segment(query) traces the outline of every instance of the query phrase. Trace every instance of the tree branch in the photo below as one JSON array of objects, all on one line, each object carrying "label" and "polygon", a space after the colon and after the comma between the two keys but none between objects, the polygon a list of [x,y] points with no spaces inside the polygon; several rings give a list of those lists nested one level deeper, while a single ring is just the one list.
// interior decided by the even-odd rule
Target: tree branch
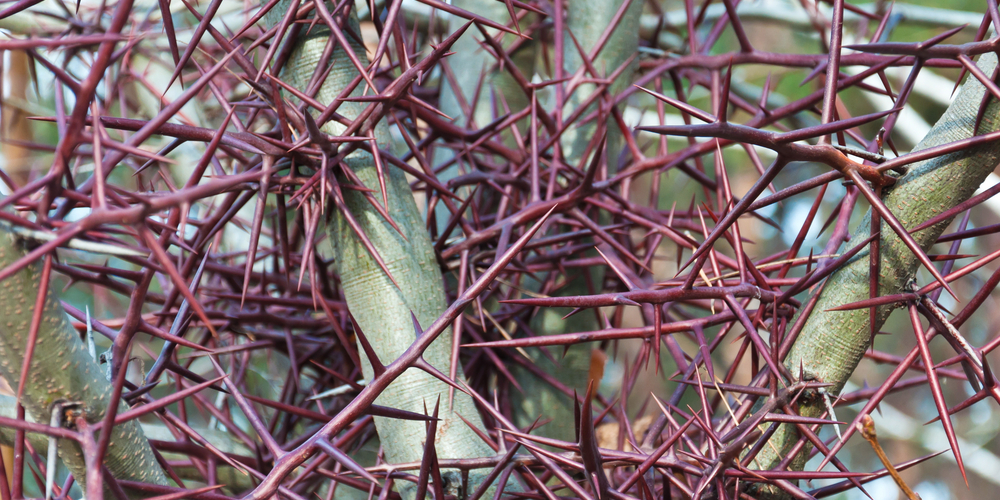
[{"label": "tree branch", "polygon": [[[44,298],[44,308],[28,372],[30,376],[25,381],[22,403],[31,417],[40,422],[48,422],[51,409],[56,402],[80,402],[83,416],[92,424],[100,422],[111,403],[112,387],[71,324],[67,315],[50,289]],[[0,283],[0,356],[0,374],[13,386],[17,386],[28,344],[34,304],[39,290],[40,265],[36,264],[26,267]],[[104,464],[113,476],[118,479],[167,485],[166,478],[137,422],[130,421],[114,426]],[[0,269],[26,255],[26,242],[5,228],[0,227]],[[76,442],[60,440],[59,456],[81,484],[87,476],[82,451]],[[119,401],[119,414],[127,410],[124,402]]]},{"label": "tree branch", "polygon": [[[831,276],[812,312],[786,358],[785,364],[792,373],[802,372],[807,379],[833,384],[828,392],[837,395],[854,371],[870,344],[870,313],[868,308],[845,311],[827,311],[835,307],[869,298],[869,257],[866,248]],[[904,226],[910,229],[970,198],[1000,161],[1000,148],[987,144],[936,158],[914,165],[882,199]],[[991,132],[1000,129],[1000,103],[991,98],[981,118],[978,129],[974,131],[986,90],[978,80],[970,76],[958,96],[926,136],[913,150],[921,150]],[[892,230],[882,229],[879,295],[899,294],[915,274],[919,261]],[[778,463],[800,437],[792,425],[783,425],[770,440],[774,447],[765,446],[753,463],[754,468],[769,469]],[[951,222],[949,218],[913,234],[914,238],[925,250],[931,246]],[[821,397],[800,405],[800,412],[807,416],[818,416],[826,409]],[[977,65],[990,76],[997,66],[997,55],[984,53]],[[862,241],[868,235],[871,216],[870,211],[855,232],[852,241]],[[874,330],[879,329],[893,309],[889,306],[878,307]],[[801,471],[807,453],[801,452],[792,465]]]}]

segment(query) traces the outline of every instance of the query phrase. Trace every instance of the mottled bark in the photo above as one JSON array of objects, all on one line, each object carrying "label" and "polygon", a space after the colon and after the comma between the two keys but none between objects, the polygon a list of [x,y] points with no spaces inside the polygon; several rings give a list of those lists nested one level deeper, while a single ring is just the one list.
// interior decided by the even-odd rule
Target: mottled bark
[{"label": "mottled bark", "polygon": [[[92,424],[100,422],[111,402],[112,388],[103,371],[92,357],[50,287],[46,296],[43,314],[24,390],[22,402],[28,414],[39,422],[49,422],[51,408],[55,402],[79,402],[83,416]],[[26,350],[34,306],[39,288],[41,266],[37,264],[25,268],[0,283],[0,373],[13,387],[17,387]],[[137,422],[132,420],[114,427],[104,464],[115,478],[166,485],[167,480]],[[25,256],[27,243],[4,227],[0,227],[0,269]],[[75,442],[60,440],[58,455],[79,483],[86,479],[84,459],[80,448]],[[127,410],[123,401],[117,401],[119,414]]]},{"label": "mottled bark", "polygon": [[[829,391],[834,395],[838,394],[857,366],[870,343],[869,308],[836,312],[827,309],[869,298],[868,251],[864,250],[831,276],[808,320],[786,359],[786,366],[797,375],[801,366],[806,378],[833,384]],[[915,164],[883,198],[886,204],[905,227],[911,228],[968,199],[1000,161],[1000,148],[992,143]],[[971,137],[986,88],[971,75],[954,101],[926,136],[913,150],[920,150]],[[917,260],[890,228],[883,224],[879,286],[881,295],[900,293],[913,277],[919,265]],[[773,448],[766,445],[754,463],[754,468],[767,469],[777,464],[799,437],[793,426],[785,425],[772,438]],[[993,98],[984,113],[978,135],[1000,130],[1000,104]],[[952,221],[946,220],[912,235],[923,248],[928,249]],[[997,55],[989,53],[980,57],[979,66],[987,75],[992,74],[997,63]],[[824,410],[821,400],[799,406],[802,415],[817,416]],[[865,239],[870,231],[870,211],[854,233],[853,242]],[[880,328],[891,311],[891,307],[880,307],[876,319],[876,329]],[[794,465],[799,470],[804,466],[802,453]]]},{"label": "mottled bark", "polygon": [[[346,205],[385,262],[398,287],[388,278],[337,209],[331,205],[327,210],[327,250],[332,253],[349,309],[382,362],[388,365],[416,340],[411,312],[421,325],[429,325],[444,312],[446,305],[443,279],[429,237],[405,176],[398,168],[387,167],[385,171],[388,205],[385,209],[403,233],[397,232],[357,190],[343,190]],[[442,459],[468,458],[490,456],[495,453],[458,417],[460,415],[480,429],[483,425],[471,397],[456,391],[453,407],[448,407],[448,386],[425,372],[412,367],[391,384],[375,402],[380,405],[421,413],[432,409],[440,396],[442,405],[435,443],[437,456]],[[423,422],[376,417],[375,422],[388,463],[421,461],[426,432]],[[282,74],[285,81],[299,89],[306,88],[330,35],[328,29],[317,26],[300,38]],[[358,73],[342,49],[338,47],[331,56],[333,67],[315,98],[323,104],[332,102]],[[377,169],[370,153],[356,152],[345,160],[347,165],[381,203]],[[449,328],[424,352],[424,358],[444,373],[449,373],[453,332]],[[443,471],[445,490],[458,495],[462,487],[459,471]],[[346,102],[337,111],[348,118],[356,117],[368,103]],[[373,132],[380,146],[384,148],[389,144],[388,126],[381,120]],[[466,491],[473,491],[488,471],[477,471],[471,475]],[[365,48],[349,36],[353,50],[363,62],[367,62]],[[370,380],[374,375],[371,363],[362,355],[364,376]],[[325,133],[336,134],[344,130],[343,125],[331,123],[324,127]],[[352,12],[349,27],[359,32],[356,16]],[[361,95],[362,84],[351,95]],[[460,365],[457,378],[465,378]],[[284,14],[280,5],[274,11]]]}]

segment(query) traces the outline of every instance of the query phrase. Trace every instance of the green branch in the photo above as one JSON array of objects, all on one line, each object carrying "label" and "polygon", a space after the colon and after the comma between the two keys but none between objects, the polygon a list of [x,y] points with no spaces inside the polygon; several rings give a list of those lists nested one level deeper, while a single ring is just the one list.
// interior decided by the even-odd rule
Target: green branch
[{"label": "green branch", "polygon": [[[400,356],[416,339],[411,312],[421,325],[429,325],[446,310],[446,299],[442,274],[422,218],[403,172],[395,168],[387,168],[385,172],[387,212],[401,231],[394,229],[373,207],[361,191],[343,190],[344,206],[357,221],[399,286],[394,285],[348,223],[342,211],[332,207],[327,209],[326,240],[333,255],[349,309],[382,363],[388,364]],[[472,458],[490,456],[494,453],[459,416],[481,429],[483,425],[471,397],[456,391],[453,406],[448,408],[449,386],[424,372],[412,367],[391,384],[377,399],[376,404],[420,413],[431,410],[440,396],[442,405],[435,443],[437,456],[442,459]],[[376,417],[375,423],[388,464],[421,461],[426,432],[423,422]],[[300,37],[284,69],[283,78],[295,88],[304,89],[310,80],[330,36],[328,28],[315,27],[306,35]],[[339,46],[330,57],[333,68],[315,96],[320,103],[331,103],[359,73]],[[382,197],[376,165],[371,154],[356,151],[344,161],[381,204]],[[443,373],[449,373],[453,334],[449,328],[424,352],[424,358]],[[463,485],[459,471],[446,469],[443,473],[445,491],[454,494],[475,489],[488,472],[472,473],[469,485]],[[337,111],[351,120],[360,114],[367,103],[344,102]],[[390,141],[387,126],[381,120],[373,132],[379,144],[385,146]],[[349,35],[353,51],[366,63],[365,48]],[[375,376],[371,362],[362,355],[363,374],[368,380]],[[330,123],[323,128],[326,133],[339,134],[345,129],[340,123]],[[352,12],[348,27],[359,33],[356,15]],[[362,84],[350,95],[361,96]],[[457,369],[458,379],[464,379],[460,365]],[[280,4],[272,11],[285,13]]]},{"label": "green branch", "polygon": [[[86,347],[53,293],[50,286],[44,302],[44,309],[24,390],[22,402],[28,414],[37,422],[49,422],[51,409],[56,402],[80,402],[83,417],[92,425],[100,422],[111,403],[112,387]],[[0,345],[0,374],[15,388],[18,384],[26,352],[34,305],[38,294],[41,268],[38,264],[27,267],[0,283]],[[104,464],[114,478],[165,485],[167,480],[137,422],[130,421],[114,426]],[[59,457],[81,485],[87,476],[83,455],[78,443],[62,439],[59,443]],[[26,242],[5,228],[0,228],[0,268],[6,267],[26,254]],[[124,402],[118,401],[120,414],[127,410]]]},{"label": "green branch", "polygon": [[[808,320],[786,359],[786,366],[796,375],[802,367],[806,378],[833,384],[829,392],[837,396],[870,346],[869,308],[835,312],[827,309],[869,298],[868,251],[864,250],[830,277]],[[905,227],[913,227],[969,199],[1000,161],[1000,149],[993,143],[914,164],[884,198],[885,203]],[[943,115],[914,150],[920,150],[972,137],[977,116],[986,90],[975,78],[970,76],[961,91]],[[891,229],[884,228],[882,233],[879,293],[885,295],[900,293],[916,273],[918,261]],[[777,464],[799,438],[793,426],[784,425],[771,438],[774,447],[766,446],[754,462],[754,468],[767,469]],[[978,132],[984,134],[1000,129],[1000,104],[993,98],[984,113]],[[932,245],[952,220],[946,220],[912,235],[925,250]],[[799,406],[802,415],[817,416],[825,410],[820,397],[812,403]],[[987,75],[992,74],[997,64],[996,54],[984,54],[978,64]],[[855,232],[852,241],[861,241],[869,235],[870,211]],[[881,327],[891,311],[891,307],[880,307],[876,316],[876,330]],[[802,470],[806,453],[802,452],[795,462],[795,468]]]}]

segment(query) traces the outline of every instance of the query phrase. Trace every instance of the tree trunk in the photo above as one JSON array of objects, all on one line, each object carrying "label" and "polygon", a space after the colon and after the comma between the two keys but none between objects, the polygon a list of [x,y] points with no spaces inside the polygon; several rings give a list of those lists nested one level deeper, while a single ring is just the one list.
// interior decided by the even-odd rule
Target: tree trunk
[{"label": "tree trunk", "polygon": [[[454,54],[443,61],[448,67],[454,78],[454,82],[442,70],[439,109],[461,127],[472,129],[483,127],[504,113],[502,101],[506,103],[513,114],[530,106],[530,99],[506,70],[499,70],[496,59],[480,45],[484,37],[479,29],[470,29],[451,47]],[[451,4],[500,24],[510,24],[510,15],[506,5],[502,2],[475,0],[453,0]],[[525,39],[517,51],[509,55],[521,73],[530,79],[534,71],[536,53],[536,43]],[[435,221],[438,233],[444,229],[453,216],[441,202],[435,208]],[[438,179],[443,185],[461,174],[459,160],[436,173]],[[441,166],[456,156],[453,150],[439,145],[434,150],[434,166]],[[451,16],[449,28],[453,33],[466,22],[462,17]],[[499,42],[505,46],[514,41],[516,35],[504,34]],[[501,134],[505,142],[512,141],[513,136],[509,132]],[[472,190],[461,189],[458,194],[463,197]],[[465,111],[465,105],[473,109],[471,117]],[[498,30],[487,29],[494,37]]]},{"label": "tree trunk", "polygon": [[[423,325],[429,325],[447,309],[443,280],[428,234],[409,185],[402,171],[391,167],[385,169],[388,206],[384,208],[401,230],[402,235],[389,225],[373,208],[361,193],[355,190],[343,190],[346,205],[389,269],[398,286],[393,284],[336,209],[328,208],[327,239],[350,311],[382,362],[388,365],[413,343],[416,334],[411,314]],[[453,407],[448,408],[449,386],[424,372],[412,367],[391,384],[375,402],[380,405],[421,413],[432,410],[439,397],[441,401],[441,418],[435,439],[436,455],[441,459],[485,457],[495,454],[458,416],[463,417],[482,430],[483,424],[470,396],[455,392]],[[422,459],[426,430],[423,422],[376,417],[375,422],[388,463],[416,462]],[[301,36],[282,74],[285,81],[298,89],[304,89],[311,78],[330,35],[328,28],[317,26],[307,35]],[[330,104],[358,73],[342,49],[337,47],[332,56],[333,67],[315,98],[320,102]],[[381,203],[377,169],[370,153],[356,152],[344,161]],[[424,358],[443,373],[449,373],[452,336],[449,328],[424,352]],[[445,491],[454,494],[473,491],[489,471],[473,471],[468,485],[462,485],[459,471],[447,470],[443,472]],[[354,119],[367,103],[344,102],[338,113]],[[385,146],[389,141],[388,126],[381,120],[373,132],[379,144]],[[364,47],[349,35],[353,50],[363,62],[367,62]],[[364,374],[368,380],[374,377],[372,365],[365,356],[361,356]],[[326,133],[335,134],[344,130],[342,124],[330,123],[323,128]],[[352,10],[349,27],[359,33],[356,15]],[[279,4],[272,12],[283,13],[288,4]],[[403,486],[404,493],[414,494],[411,487]],[[457,378],[465,378],[460,365]],[[361,95],[361,86],[351,96]]]},{"label": "tree trunk", "polygon": [[[576,441],[572,397],[517,365],[513,371],[524,391],[511,393],[512,407],[516,410],[515,423],[521,426],[528,426],[540,415],[555,419],[538,430],[540,434],[565,441]],[[622,0],[565,1],[566,28],[588,54],[594,48],[622,4]],[[611,74],[637,52],[639,37],[638,27],[643,3],[638,0],[633,0],[592,64],[602,77]],[[561,349],[552,353],[559,362],[555,363],[535,349],[531,349],[532,363],[567,387],[581,394],[586,391],[592,345],[572,345],[560,358]],[[599,329],[594,311],[584,311],[563,320],[568,309],[542,308],[533,319],[531,326],[536,335],[550,335],[581,331],[590,331]],[[597,129],[596,122],[580,125],[573,124],[564,134],[560,143],[564,162],[577,167],[583,162],[587,146]],[[608,117],[608,133],[605,157],[609,172],[615,172],[621,150],[622,136],[613,118]],[[564,75],[568,77],[584,66],[583,60],[568,32],[564,38]],[[566,99],[562,117],[570,117],[596,90],[595,84],[585,83]],[[571,283],[551,294],[561,296],[585,295],[589,293],[583,276],[578,275]],[[606,92],[613,97],[623,89],[632,76],[632,68],[622,72]],[[589,270],[592,283],[599,289],[605,274],[602,266]],[[593,104],[582,116],[596,109]]]},{"label": "tree trunk", "polygon": [[[869,295],[868,273],[869,259],[867,250],[862,250],[856,257],[844,265],[831,276],[810,316],[785,361],[792,374],[798,374],[800,365],[806,378],[833,384],[829,391],[834,397],[838,394],[857,366],[869,344],[869,308],[837,312],[827,310],[833,307],[866,299]],[[970,198],[1000,160],[1000,149],[993,143],[915,164],[884,197],[885,203],[905,227],[911,228]],[[970,75],[960,93],[927,135],[914,149],[916,151],[971,137],[986,88]],[[913,277],[919,262],[890,228],[883,223],[879,288],[880,295],[899,294]],[[793,426],[784,424],[771,438],[772,447],[766,445],[752,465],[755,469],[769,469],[777,464],[799,437]],[[993,98],[985,112],[978,130],[980,135],[1000,129],[1000,104]],[[929,248],[950,223],[950,219],[912,235],[924,249]],[[812,403],[799,405],[802,415],[817,416],[825,410],[821,398],[813,398]],[[992,75],[997,63],[996,54],[989,53],[982,55],[978,64],[985,74]],[[870,211],[855,232],[852,241],[861,241],[869,235]],[[876,317],[876,330],[884,323],[892,307],[879,307]],[[802,451],[794,464],[795,469],[802,470],[806,453]]]},{"label": "tree trunk", "polygon": [[[564,40],[564,69],[568,77],[584,66],[583,58],[569,35],[570,32],[588,54],[592,52],[622,4],[623,0],[572,0],[566,2],[566,27],[569,31]],[[630,0],[629,6],[605,44],[592,63],[597,72],[603,76],[611,75],[623,64],[638,53],[639,31],[643,2],[639,0]],[[571,164],[578,165],[596,128],[595,122],[569,128],[561,140],[564,159]],[[622,149],[622,135],[610,116],[607,123],[609,132],[606,156],[610,173],[617,171],[617,161]],[[583,83],[567,100],[562,116],[567,117],[592,95],[596,88],[596,83]],[[638,58],[632,60],[631,67],[620,74],[607,90],[609,97],[618,94],[632,81],[632,74],[638,63]],[[597,108],[595,103],[584,115]]]},{"label": "tree trunk", "polygon": [[[51,409],[56,402],[80,402],[82,415],[92,424],[100,422],[110,404],[112,388],[103,371],[94,360],[53,293],[51,285],[44,301],[44,312],[41,319],[22,400],[26,410],[36,422],[49,422]],[[13,387],[17,387],[26,353],[34,306],[39,288],[41,266],[37,264],[27,267],[0,283],[0,366],[0,373]],[[133,420],[114,427],[104,463],[112,476],[118,479],[166,485],[167,480],[137,422]],[[62,439],[59,443],[59,457],[82,486],[86,478],[84,458],[78,443]],[[4,268],[26,254],[26,243],[4,226],[0,230],[0,268]],[[123,401],[117,401],[119,414],[128,410]]]}]

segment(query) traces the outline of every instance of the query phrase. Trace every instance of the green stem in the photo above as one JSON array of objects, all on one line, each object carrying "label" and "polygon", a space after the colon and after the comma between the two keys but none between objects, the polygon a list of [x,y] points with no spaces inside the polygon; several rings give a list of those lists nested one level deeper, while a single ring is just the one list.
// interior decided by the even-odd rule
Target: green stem
[{"label": "green stem", "polygon": [[[56,402],[79,402],[84,417],[91,425],[100,422],[111,403],[112,387],[71,324],[50,286],[44,301],[44,309],[21,402],[30,416],[37,422],[49,422],[51,409]],[[15,388],[20,379],[42,268],[36,264],[27,267],[0,283],[0,374]],[[166,485],[167,480],[137,422],[131,421],[114,426],[104,464],[114,478]],[[75,441],[61,440],[59,444],[59,457],[81,485],[87,476],[82,451]],[[6,267],[26,254],[25,242],[4,227],[0,231],[0,268]],[[119,414],[128,410],[123,401],[117,401]]]},{"label": "green stem", "polygon": [[[401,355],[416,339],[411,312],[421,325],[429,325],[445,311],[446,303],[443,279],[430,239],[406,178],[400,169],[386,168],[385,173],[388,205],[384,208],[399,228],[399,233],[374,209],[364,195],[356,190],[343,190],[346,206],[383,260],[398,285],[392,283],[337,209],[329,208],[326,227],[328,247],[334,256],[345,297],[352,314],[382,363],[388,364]],[[473,458],[495,454],[458,415],[480,429],[485,428],[470,396],[455,392],[453,405],[448,407],[449,387],[425,372],[412,367],[391,384],[377,399],[377,404],[415,412],[430,412],[440,397],[441,417],[435,438],[436,455],[442,459]],[[424,422],[375,417],[375,424],[389,464],[421,461],[426,433]],[[297,88],[304,89],[311,77],[329,37],[328,29],[316,27],[299,39],[284,69],[283,79]],[[320,102],[330,104],[358,73],[342,49],[333,52],[333,68],[315,98]],[[374,190],[374,198],[381,203],[377,168],[370,153],[355,152],[344,161],[365,186]],[[453,332],[448,328],[424,353],[424,359],[444,373],[449,373]],[[488,471],[471,475],[469,485],[463,485],[458,471],[443,471],[445,491],[454,494],[473,491]],[[344,117],[355,118],[367,103],[346,102],[338,110]],[[380,121],[373,132],[380,145],[387,146],[389,134],[385,123]],[[366,63],[365,49],[349,36],[355,54]],[[374,378],[372,364],[362,355],[364,377]],[[341,124],[332,123],[323,128],[326,133],[336,134],[345,130]],[[350,27],[359,33],[356,15],[351,11]],[[459,380],[465,377],[460,365],[457,370]],[[352,95],[362,95],[360,86]]]},{"label": "green stem", "polygon": [[[866,299],[869,295],[868,275],[869,259],[866,249],[831,275],[809,318],[786,359],[786,365],[792,373],[799,373],[800,366],[807,378],[833,384],[829,391],[835,397],[854,371],[869,346],[869,308],[839,312],[827,311],[833,307]],[[970,198],[1000,160],[1000,149],[993,143],[914,164],[884,198],[884,202],[905,227],[912,227]],[[971,137],[986,89],[971,75],[959,94],[943,115],[914,150],[920,150]],[[916,273],[918,261],[891,229],[882,229],[880,291],[882,295],[900,293]],[[754,462],[755,468],[767,469],[776,465],[798,439],[798,434],[792,426],[782,426],[771,440],[774,447],[766,446]],[[1000,104],[993,98],[985,112],[978,130],[982,134],[1000,129]],[[924,249],[929,248],[952,221],[947,220],[912,235]],[[820,397],[811,403],[799,406],[802,415],[817,416],[823,412],[824,407]],[[987,75],[992,74],[997,64],[997,55],[989,53],[982,56],[978,65]],[[852,241],[864,240],[869,233],[870,211],[855,232]],[[891,307],[880,307],[875,318],[877,331],[891,312]],[[804,451],[793,465],[800,471],[804,465]]]}]

